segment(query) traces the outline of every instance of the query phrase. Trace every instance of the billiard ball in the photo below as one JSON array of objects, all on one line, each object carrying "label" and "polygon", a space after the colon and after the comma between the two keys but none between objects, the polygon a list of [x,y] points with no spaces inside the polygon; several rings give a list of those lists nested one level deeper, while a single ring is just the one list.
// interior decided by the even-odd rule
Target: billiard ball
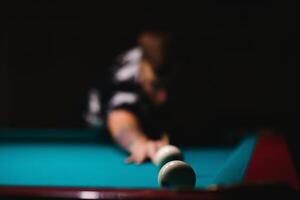
[{"label": "billiard ball", "polygon": [[175,146],[171,145],[166,145],[162,147],[157,151],[157,152],[154,159],[154,164],[158,166],[160,168],[166,164],[167,163],[173,160],[183,160],[183,156],[180,150],[180,149]]},{"label": "billiard ball", "polygon": [[186,163],[182,161],[178,160],[174,160],[167,163],[161,168],[159,172],[158,179],[159,184],[162,188],[181,189],[191,189],[195,187],[196,181],[196,175],[192,167]]}]

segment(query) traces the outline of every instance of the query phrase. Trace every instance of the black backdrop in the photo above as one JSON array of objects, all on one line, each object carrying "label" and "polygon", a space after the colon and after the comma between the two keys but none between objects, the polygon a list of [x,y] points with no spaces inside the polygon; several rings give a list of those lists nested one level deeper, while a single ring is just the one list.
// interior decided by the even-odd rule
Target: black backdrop
[{"label": "black backdrop", "polygon": [[298,6],[274,5],[270,3],[216,3],[212,1],[203,1],[192,4],[191,2],[173,3],[163,3],[145,1],[138,3],[127,2],[95,3],[88,3],[84,1],[71,1],[67,3],[42,2],[11,5],[4,6],[1,13],[2,25],[0,49],[0,127],[84,127],[82,117],[87,91],[91,86],[105,87],[103,80],[107,77],[107,69],[115,55],[133,46],[137,33],[149,25],[173,31],[181,48],[181,61],[185,64],[180,67],[176,85],[175,100],[173,104],[175,114],[173,117],[180,131],[189,132],[203,132],[213,130],[271,127],[281,129],[296,127],[300,108],[298,94],[300,82],[298,76],[297,69],[300,63],[299,59]]}]

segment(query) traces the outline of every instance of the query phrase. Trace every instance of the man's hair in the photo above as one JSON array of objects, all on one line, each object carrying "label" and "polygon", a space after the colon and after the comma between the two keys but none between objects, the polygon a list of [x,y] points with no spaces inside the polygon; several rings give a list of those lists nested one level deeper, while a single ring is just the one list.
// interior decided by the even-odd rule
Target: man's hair
[{"label": "man's hair", "polygon": [[140,34],[138,41],[143,50],[143,58],[148,62],[149,62],[154,71],[158,77],[162,87],[167,87],[167,85],[171,83],[175,75],[176,71],[176,50],[174,38],[172,33],[158,30],[153,30],[149,31],[145,31]]}]

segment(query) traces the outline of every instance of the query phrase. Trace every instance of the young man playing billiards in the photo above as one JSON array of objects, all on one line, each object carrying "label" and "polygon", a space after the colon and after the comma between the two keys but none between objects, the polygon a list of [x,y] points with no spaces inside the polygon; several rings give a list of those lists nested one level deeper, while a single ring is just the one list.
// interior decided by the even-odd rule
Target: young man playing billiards
[{"label": "young man playing billiards", "polygon": [[159,148],[169,143],[169,140],[166,132],[164,123],[167,117],[167,109],[168,93],[167,88],[173,68],[170,55],[168,55],[171,44],[171,38],[168,33],[152,32],[146,32],[141,34],[138,40],[139,47],[132,49],[119,58],[117,65],[114,70],[113,75],[113,81],[115,88],[108,106],[107,121],[107,126],[112,136],[116,141],[119,144],[131,154],[126,160],[127,163],[141,163],[149,158],[153,161],[156,153]]},{"label": "young man playing billiards", "polygon": [[[169,138],[167,132],[167,119],[169,118],[168,107],[168,89],[175,72],[175,66],[171,34],[167,33],[152,31],[141,33],[138,39],[138,47],[132,49],[119,57],[112,71],[112,82],[111,97],[108,101],[106,111],[106,123],[108,130],[115,141],[130,154],[125,163],[134,163],[139,164],[149,159],[155,164],[161,167],[168,162],[174,160],[183,160],[180,150],[176,147],[169,145]],[[193,185],[195,181],[195,176],[193,170],[184,162],[174,164],[179,166],[169,175],[178,169],[180,170],[176,174],[182,173],[186,174],[187,181],[181,176],[179,185],[186,184]],[[159,178],[161,184],[171,178],[167,178],[167,173],[162,169]],[[170,176],[176,178],[175,182],[179,179],[172,175]]]},{"label": "young man playing billiards", "polygon": [[154,156],[159,148],[170,143],[167,134],[167,119],[169,118],[168,107],[168,90],[175,72],[175,67],[174,57],[171,52],[172,48],[172,39],[169,33],[154,31],[147,31],[139,35],[138,40],[138,46],[126,52],[117,58],[115,63],[111,68],[111,73],[109,83],[103,95],[106,99],[101,99],[101,104],[99,99],[97,90],[92,90],[89,95],[89,109],[85,116],[86,120],[90,126],[96,126],[100,124],[99,116],[105,119],[106,126],[113,139],[123,148],[131,154],[126,160],[127,163],[135,163],[139,164],[148,159],[154,160]]}]

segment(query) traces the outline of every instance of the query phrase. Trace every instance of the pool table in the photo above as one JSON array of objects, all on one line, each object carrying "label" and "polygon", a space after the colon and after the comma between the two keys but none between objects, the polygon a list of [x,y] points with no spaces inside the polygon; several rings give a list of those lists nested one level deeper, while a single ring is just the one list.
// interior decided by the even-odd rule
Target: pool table
[{"label": "pool table", "polygon": [[124,164],[124,160],[127,155],[111,141],[104,129],[0,129],[0,197],[11,198],[24,197],[28,198],[91,199],[135,199],[139,198],[156,199],[199,199],[221,199],[227,194],[235,194],[235,191],[247,191],[252,195],[257,191],[298,191],[300,187],[297,175],[286,145],[282,137],[278,134],[258,132],[241,134],[236,142],[231,142],[220,145],[204,146],[181,146],[185,160],[195,169],[197,180],[195,190],[170,190],[159,188],[157,180],[158,168],[149,162],[139,165],[132,164],[130,165]]}]

